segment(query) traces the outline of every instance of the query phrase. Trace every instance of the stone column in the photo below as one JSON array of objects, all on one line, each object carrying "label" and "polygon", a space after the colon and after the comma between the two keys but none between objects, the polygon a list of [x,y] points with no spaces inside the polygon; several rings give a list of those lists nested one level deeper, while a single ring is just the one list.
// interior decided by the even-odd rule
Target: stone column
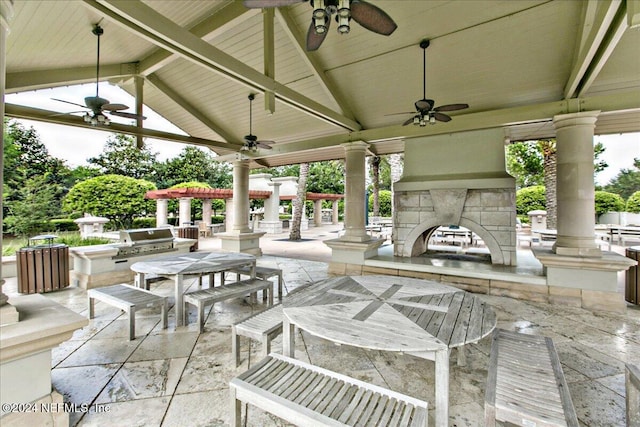
[{"label": "stone column", "polygon": [[249,226],[249,160],[236,160],[233,165],[233,194],[234,216],[233,226],[231,232],[236,234],[253,232]]},{"label": "stone column", "polygon": [[203,199],[202,202],[202,219],[204,223],[208,226],[212,225],[211,224],[212,208],[212,203],[211,199]]},{"label": "stone column", "polygon": [[351,143],[342,144],[346,151],[345,208],[345,233],[341,239],[347,241],[362,242],[372,239],[366,232],[365,225],[365,205],[366,171],[365,154],[369,145],[363,142],[353,142]]},{"label": "stone column", "polygon": [[191,198],[185,197],[179,198],[179,221],[178,226],[180,227],[187,224],[191,222]]},{"label": "stone column", "polygon": [[156,226],[159,227],[164,226],[168,224],[168,199],[156,199]]},{"label": "stone column", "polygon": [[557,238],[554,248],[555,254],[574,256],[601,256],[601,252],[595,242],[594,171],[593,131],[600,111],[556,115],[553,120],[556,131],[557,169]]},{"label": "stone column", "polygon": [[[10,28],[9,27],[9,22],[12,17],[14,12],[13,5],[13,1],[1,0],[0,3],[0,118],[4,118],[5,109],[4,104],[4,100],[6,80],[6,42]],[[2,274],[2,267],[0,261],[0,308],[2,315],[2,320],[0,323],[5,324],[18,322],[19,318],[18,312],[11,305],[7,304],[8,298],[2,291],[2,285],[4,281]],[[4,170],[3,160],[4,134],[4,119],[0,123],[0,170]],[[0,223],[3,223],[3,201],[0,196]],[[2,250],[2,233],[0,233],[0,254]],[[0,172],[0,189],[3,185],[3,178]]]},{"label": "stone column", "polygon": [[339,222],[339,200],[333,200],[332,203],[332,224],[336,226]]},{"label": "stone column", "polygon": [[233,199],[229,198],[231,199],[225,199],[225,228],[226,232],[232,230],[234,222],[234,209],[235,211]]},{"label": "stone column", "polygon": [[315,200],[314,203],[314,225],[319,228],[322,224],[322,200]]}]

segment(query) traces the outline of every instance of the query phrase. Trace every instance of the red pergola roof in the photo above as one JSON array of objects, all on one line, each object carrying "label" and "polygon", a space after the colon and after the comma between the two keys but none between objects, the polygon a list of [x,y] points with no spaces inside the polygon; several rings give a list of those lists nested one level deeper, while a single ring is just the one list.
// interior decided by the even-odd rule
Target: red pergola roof
[{"label": "red pergola roof", "polygon": [[[145,194],[145,198],[150,199],[173,199],[187,197],[202,199],[229,199],[233,197],[233,189],[227,189],[190,188],[177,188],[175,189],[169,189],[153,190],[149,191]],[[306,200],[337,200],[342,199],[344,195],[337,194],[315,193],[306,193]],[[264,190],[249,190],[249,199],[266,199],[270,197],[272,192]],[[280,196],[280,200],[292,200],[296,197],[292,195],[290,196]]]},{"label": "red pergola roof", "polygon": [[[219,189],[197,188],[177,188],[175,189],[165,189],[148,191],[145,195],[145,198],[152,199],[173,199],[187,197],[202,199],[229,199],[233,197],[233,189]],[[272,192],[263,190],[249,190],[249,199],[266,199],[271,196]]]}]

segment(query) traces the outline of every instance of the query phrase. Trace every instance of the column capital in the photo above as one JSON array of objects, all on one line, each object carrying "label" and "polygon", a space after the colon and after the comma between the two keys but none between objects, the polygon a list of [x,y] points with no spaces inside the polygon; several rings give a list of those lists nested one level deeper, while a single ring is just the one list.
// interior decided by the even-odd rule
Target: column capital
[{"label": "column capital", "polygon": [[282,182],[268,182],[267,185],[269,186],[278,187],[282,185]]},{"label": "column capital", "polygon": [[553,117],[553,123],[556,130],[567,127],[586,125],[594,125],[600,113],[599,109],[598,111],[593,111],[574,113],[565,114],[557,115]]},{"label": "column capital", "polygon": [[340,144],[343,148],[344,146],[345,151],[357,150],[364,151],[371,145],[363,141],[354,141],[352,142],[344,143]]}]

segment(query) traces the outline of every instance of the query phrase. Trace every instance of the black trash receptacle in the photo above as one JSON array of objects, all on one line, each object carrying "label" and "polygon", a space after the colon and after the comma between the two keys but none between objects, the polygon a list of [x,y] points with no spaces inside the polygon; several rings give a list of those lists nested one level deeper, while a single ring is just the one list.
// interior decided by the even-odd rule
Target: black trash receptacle
[{"label": "black trash receptacle", "polygon": [[[20,249],[16,253],[18,292],[30,294],[50,292],[68,287],[70,283],[69,274],[69,247],[64,244],[54,244],[53,240],[58,236],[52,235],[42,235],[29,238],[29,245]],[[38,240],[45,243],[37,244]]]},{"label": "black trash receptacle", "polygon": [[[626,301],[640,306],[640,281],[639,266],[632,266],[627,270],[626,275],[625,298]],[[636,246],[634,247],[630,247],[626,249],[626,257],[627,257],[640,262],[640,246]]]}]

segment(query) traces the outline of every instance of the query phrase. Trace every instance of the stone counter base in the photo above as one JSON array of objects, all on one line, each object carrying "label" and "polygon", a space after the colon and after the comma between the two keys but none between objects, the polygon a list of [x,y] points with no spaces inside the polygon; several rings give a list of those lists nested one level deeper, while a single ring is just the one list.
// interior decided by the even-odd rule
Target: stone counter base
[{"label": "stone counter base", "polygon": [[583,308],[596,311],[625,312],[627,304],[624,300],[624,295],[618,292],[611,292],[553,286],[542,284],[535,284],[487,278],[477,278],[408,270],[331,262],[327,271],[332,276],[345,275],[388,275],[438,281],[471,292],[499,296],[504,296],[522,300],[539,302]]}]

